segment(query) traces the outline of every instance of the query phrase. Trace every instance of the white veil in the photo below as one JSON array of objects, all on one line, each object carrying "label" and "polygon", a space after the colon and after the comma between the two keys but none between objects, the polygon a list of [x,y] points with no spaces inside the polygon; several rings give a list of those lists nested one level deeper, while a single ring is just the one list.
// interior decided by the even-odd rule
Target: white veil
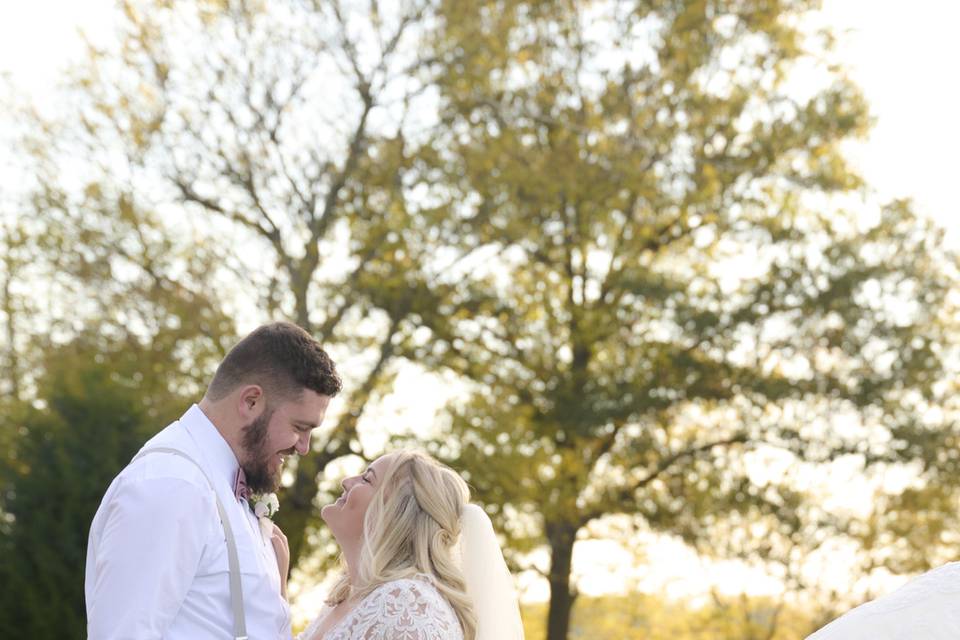
[{"label": "white veil", "polygon": [[478,623],[476,640],[523,640],[524,634],[519,611],[518,600],[512,578],[506,565],[490,519],[481,507],[469,503],[464,508],[462,515],[462,529],[460,545],[462,564],[468,595],[472,598]]}]

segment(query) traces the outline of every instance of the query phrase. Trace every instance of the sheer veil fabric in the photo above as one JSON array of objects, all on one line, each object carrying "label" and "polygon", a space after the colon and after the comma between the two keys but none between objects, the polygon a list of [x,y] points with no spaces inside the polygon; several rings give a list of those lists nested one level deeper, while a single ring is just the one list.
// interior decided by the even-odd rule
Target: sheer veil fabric
[{"label": "sheer veil fabric", "polygon": [[953,562],[934,569],[910,581],[892,593],[855,608],[812,635],[806,640],[952,640],[960,638],[960,562]]},{"label": "sheer veil fabric", "polygon": [[462,529],[460,545],[462,564],[468,594],[473,601],[478,623],[476,640],[523,640],[524,636],[517,597],[512,577],[508,569],[490,519],[481,507],[473,504],[467,504],[462,514]]}]

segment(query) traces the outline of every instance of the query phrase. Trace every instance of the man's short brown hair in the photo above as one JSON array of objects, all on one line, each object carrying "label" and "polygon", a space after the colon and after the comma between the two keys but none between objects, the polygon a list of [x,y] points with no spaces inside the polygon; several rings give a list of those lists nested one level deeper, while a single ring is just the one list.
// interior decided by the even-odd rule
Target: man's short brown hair
[{"label": "man's short brown hair", "polygon": [[231,349],[220,364],[206,393],[209,399],[215,401],[221,399],[241,385],[254,384],[261,386],[268,396],[280,401],[298,398],[306,388],[322,395],[333,397],[342,389],[342,382],[336,371],[335,364],[316,339],[299,326],[288,322],[276,322],[261,326],[244,338]]}]

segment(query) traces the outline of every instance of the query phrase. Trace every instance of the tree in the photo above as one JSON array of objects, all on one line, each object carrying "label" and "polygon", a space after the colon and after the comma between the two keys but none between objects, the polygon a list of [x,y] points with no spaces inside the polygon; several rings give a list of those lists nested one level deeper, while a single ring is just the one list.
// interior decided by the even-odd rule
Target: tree
[{"label": "tree", "polygon": [[0,239],[3,243],[3,257],[0,261],[0,312],[3,318],[4,365],[2,369],[4,375],[0,382],[3,395],[14,402],[20,400],[22,391],[21,370],[22,347],[19,343],[19,324],[22,320],[24,308],[27,303],[15,290],[15,282],[24,268],[29,251],[23,229],[10,218],[1,218],[5,226]]},{"label": "tree", "polygon": [[0,418],[2,428],[21,431],[15,454],[7,451],[0,463],[0,552],[0,580],[4,585],[0,599],[0,632],[6,637],[28,636],[35,638],[84,637],[86,630],[83,586],[87,536],[94,513],[111,480],[127,464],[144,441],[181,414],[185,396],[170,388],[164,371],[177,366],[168,358],[159,358],[150,346],[137,349],[126,343],[112,344],[95,335],[86,335],[48,352],[43,374],[38,381],[37,403],[23,403]]},{"label": "tree", "polygon": [[[0,161],[8,170],[2,174],[4,196],[0,201],[0,323],[0,343],[3,355],[0,359],[0,404],[15,404],[22,399],[28,385],[25,379],[35,358],[24,337],[28,334],[27,321],[37,310],[36,300],[27,294],[25,283],[39,249],[40,241],[34,227],[23,213],[28,207],[14,187],[22,177],[9,169],[17,165],[16,136],[11,127],[4,127],[2,140],[3,154]],[[16,94],[8,77],[0,74],[0,112],[7,114],[12,125],[24,111],[23,105],[15,98]],[[7,434],[0,434],[0,445],[8,447],[13,445]]]},{"label": "tree", "polygon": [[[827,55],[829,40],[802,32],[802,17],[816,2],[664,2],[446,3],[438,47],[447,70],[442,84],[441,113],[447,136],[434,164],[448,194],[437,221],[465,255],[484,250],[494,259],[450,274],[450,291],[423,320],[433,335],[404,345],[412,358],[452,369],[464,378],[471,395],[450,409],[453,443],[436,449],[464,469],[517,550],[544,544],[550,549],[547,639],[567,639],[575,590],[570,581],[573,547],[588,525],[612,514],[629,514],[644,526],[707,548],[722,522],[768,519],[784,537],[802,529],[803,493],[776,478],[759,478],[750,455],[770,449],[786,452],[795,463],[825,463],[841,455],[862,455],[867,462],[916,460],[923,452],[895,444],[928,433],[954,433],[943,420],[923,428],[914,420],[917,404],[939,402],[951,323],[939,313],[956,272],[940,232],[901,203],[878,206],[863,198],[845,209],[835,196],[855,193],[862,183],[842,159],[840,144],[867,129],[867,110],[861,95],[844,76],[821,64],[822,83],[799,92],[791,74]],[[879,457],[872,439],[893,439]]]},{"label": "tree", "polygon": [[[77,294],[92,282],[115,331],[127,326],[126,313],[155,330],[187,320],[200,365],[184,367],[199,386],[235,315],[290,317],[328,343],[351,374],[345,412],[299,464],[279,515],[296,561],[315,517],[316,477],[329,461],[359,450],[358,426],[404,358],[460,374],[472,396],[452,411],[451,438],[437,450],[466,471],[519,552],[546,544],[551,552],[548,636],[565,638],[575,590],[569,579],[574,543],[586,527],[612,513],[627,513],[646,526],[705,546],[721,522],[759,519],[795,532],[804,495],[784,482],[755,480],[748,454],[768,446],[817,463],[847,452],[881,464],[865,432],[905,441],[922,432],[909,420],[914,401],[938,402],[948,320],[935,314],[953,277],[938,238],[902,204],[844,210],[830,198],[861,186],[841,157],[838,145],[866,130],[866,107],[854,86],[816,58],[829,45],[802,31],[801,19],[813,0],[411,3],[173,1],[128,0],[120,4],[117,43],[91,43],[91,60],[76,71],[68,119],[39,131],[37,215],[75,233],[81,251],[57,244]],[[170,291],[184,306],[153,324],[154,312],[129,305],[116,276],[135,273],[133,292]],[[791,74],[805,65],[819,68],[822,86],[794,86]],[[829,431],[841,415],[857,419],[859,431]],[[885,453],[895,462],[918,454],[910,447]]]},{"label": "tree", "polygon": [[[780,616],[784,622],[774,631],[768,633],[766,619],[774,605],[763,598],[738,598],[722,597],[710,602],[698,604],[682,600],[671,600],[644,593],[631,593],[621,596],[585,597],[577,603],[573,612],[570,636],[571,640],[645,640],[726,639],[761,638],[765,640],[799,640],[807,636],[808,618],[803,611],[795,608],[784,610]],[[525,608],[524,615],[526,637],[542,637],[546,627],[539,621],[543,618],[545,605],[532,605]]]},{"label": "tree", "polygon": [[[431,16],[430,2],[411,2],[389,9],[376,3],[302,2],[172,2],[128,0],[119,3],[116,40],[90,41],[90,58],[74,70],[65,117],[59,122],[42,121],[29,148],[40,157],[37,213],[70,221],[83,241],[105,249],[90,259],[78,258],[86,269],[115,274],[116,262],[191,296],[207,290],[220,317],[244,316],[247,321],[286,318],[318,336],[335,354],[348,378],[345,408],[308,456],[296,462],[294,482],[284,490],[279,521],[287,533],[294,563],[305,548],[306,535],[316,518],[317,476],[332,459],[360,451],[356,430],[366,404],[390,383],[395,341],[411,329],[406,290],[379,286],[382,281],[401,282],[410,262],[393,252],[410,212],[363,200],[368,181],[398,192],[410,188],[402,147],[404,134],[421,126],[415,119],[432,64],[417,42]],[[199,269],[179,269],[175,259],[158,273],[153,266],[172,249]],[[145,323],[151,318],[122,302],[108,308],[118,314],[135,313]],[[210,366],[189,368],[197,377],[210,375]],[[210,334],[193,324],[198,341]],[[357,283],[375,283],[372,295]],[[128,226],[129,217],[150,223]],[[193,314],[188,303],[181,320]]]},{"label": "tree", "polygon": [[[14,393],[4,395],[0,423],[3,451],[0,462],[0,580],[6,586],[0,598],[0,634],[48,638],[85,635],[83,580],[87,534],[92,517],[109,483],[147,439],[180,414],[237,334],[210,279],[209,254],[165,233],[162,216],[136,203],[107,182],[91,182],[77,195],[45,155],[49,150],[34,146],[36,132],[20,129],[24,122],[41,122],[36,112],[17,110],[5,114],[16,123],[12,147],[25,181],[8,190],[0,216],[4,250],[0,273],[6,330],[0,340],[9,356],[2,378]],[[52,126],[39,133],[57,138],[61,131]]]}]

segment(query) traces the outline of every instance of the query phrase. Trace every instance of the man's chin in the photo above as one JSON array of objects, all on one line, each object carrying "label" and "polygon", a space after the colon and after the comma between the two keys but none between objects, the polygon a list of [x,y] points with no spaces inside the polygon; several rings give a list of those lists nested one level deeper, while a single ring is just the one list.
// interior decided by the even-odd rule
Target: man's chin
[{"label": "man's chin", "polygon": [[252,492],[258,494],[262,494],[277,493],[280,488],[281,484],[279,478],[274,478],[269,484],[265,484],[261,490]]},{"label": "man's chin", "polygon": [[282,468],[275,468],[271,466],[265,466],[253,471],[245,470],[247,474],[247,484],[253,494],[274,493],[280,488],[282,475]]},{"label": "man's chin", "polygon": [[271,475],[278,481],[282,474],[283,469],[284,465],[284,458],[279,456],[274,456],[271,462],[269,467]]},{"label": "man's chin", "polygon": [[279,467],[271,467],[269,470],[269,477],[268,481],[269,485],[267,492],[275,493],[281,487],[282,471],[282,465]]}]

